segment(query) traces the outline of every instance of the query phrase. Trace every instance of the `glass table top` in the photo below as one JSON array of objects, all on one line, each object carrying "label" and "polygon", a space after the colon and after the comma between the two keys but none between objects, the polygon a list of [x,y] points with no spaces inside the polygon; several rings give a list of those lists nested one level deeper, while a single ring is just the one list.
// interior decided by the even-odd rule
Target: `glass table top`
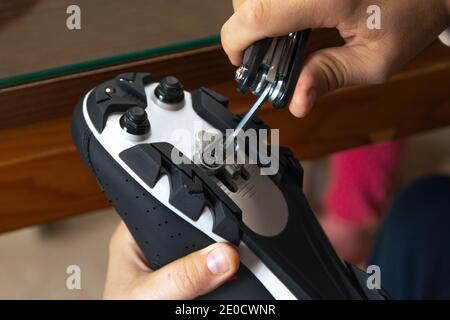
[{"label": "glass table top", "polygon": [[[221,26],[232,13],[232,0],[78,0],[0,0],[0,88],[17,85],[23,83],[97,68],[220,43],[219,33]],[[78,7],[69,7],[74,4]]]}]

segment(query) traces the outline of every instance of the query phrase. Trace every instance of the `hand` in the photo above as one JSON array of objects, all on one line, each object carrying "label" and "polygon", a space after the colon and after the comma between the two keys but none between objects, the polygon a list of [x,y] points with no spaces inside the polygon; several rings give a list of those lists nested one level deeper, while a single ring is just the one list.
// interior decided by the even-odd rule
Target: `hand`
[{"label": "hand", "polygon": [[239,267],[239,257],[237,251],[230,245],[223,243],[217,243],[173,262],[156,271],[152,271],[147,265],[142,253],[123,222],[122,222],[113,235],[110,244],[110,254],[104,295],[104,299],[146,299],[159,300],[192,299],[210,292],[231,278]]},{"label": "hand", "polygon": [[[431,43],[450,24],[449,16],[443,0],[290,0],[234,0],[235,13],[224,25],[221,33],[223,46],[232,63],[237,66],[241,64],[244,50],[258,40],[268,37],[274,37],[309,28],[337,28],[346,43],[344,47],[328,48],[315,52],[306,61],[290,105],[290,110],[296,117],[302,117],[309,111],[318,97],[340,87],[362,84],[374,84],[381,83]],[[368,13],[367,8],[374,3],[381,8],[381,30],[370,30],[367,26]]]}]

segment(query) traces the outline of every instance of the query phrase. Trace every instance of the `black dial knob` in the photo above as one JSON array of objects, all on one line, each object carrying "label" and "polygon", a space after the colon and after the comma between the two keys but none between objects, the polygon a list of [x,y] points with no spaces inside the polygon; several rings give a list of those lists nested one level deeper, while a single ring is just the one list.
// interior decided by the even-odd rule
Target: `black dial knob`
[{"label": "black dial knob", "polygon": [[146,111],[140,107],[133,107],[128,109],[125,114],[121,117],[120,122],[121,127],[127,132],[134,135],[144,135],[150,131],[150,125]]},{"label": "black dial knob", "polygon": [[165,103],[172,104],[176,104],[181,102],[184,98],[184,94],[183,87],[180,81],[176,77],[170,76],[163,79],[160,83],[155,90],[155,94],[157,98],[161,101]]}]

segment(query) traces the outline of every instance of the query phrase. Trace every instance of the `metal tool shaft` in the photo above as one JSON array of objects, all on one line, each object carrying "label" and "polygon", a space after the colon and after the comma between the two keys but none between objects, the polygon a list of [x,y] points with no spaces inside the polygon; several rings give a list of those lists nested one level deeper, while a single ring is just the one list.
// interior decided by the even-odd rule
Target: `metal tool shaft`
[{"label": "metal tool shaft", "polygon": [[229,147],[232,143],[233,145],[234,141],[239,134],[246,126],[253,117],[255,114],[261,107],[268,97],[271,90],[271,86],[267,85],[263,92],[252,106],[250,109],[241,120],[237,126],[232,134],[228,137],[227,138],[226,147]]}]

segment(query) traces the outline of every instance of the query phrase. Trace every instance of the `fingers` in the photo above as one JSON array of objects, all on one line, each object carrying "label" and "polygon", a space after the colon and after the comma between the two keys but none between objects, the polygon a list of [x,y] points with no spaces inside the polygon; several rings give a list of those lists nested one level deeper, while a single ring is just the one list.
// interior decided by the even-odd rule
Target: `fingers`
[{"label": "fingers", "polygon": [[336,48],[329,48],[314,53],[306,61],[289,108],[292,114],[297,117],[302,117],[307,114],[312,107],[318,97],[338,88],[352,85],[380,83],[386,79],[388,72],[386,67],[387,63],[380,60],[377,50],[371,50],[365,46],[347,46]]},{"label": "fingers", "polygon": [[106,299],[122,299],[127,298],[131,288],[133,287],[135,280],[144,274],[146,275],[151,271],[147,265],[141,251],[137,245],[134,239],[123,222],[121,222],[115,231],[111,239],[109,247],[109,256],[107,273],[103,298]]},{"label": "fingers", "polygon": [[143,283],[136,288],[133,295],[135,299],[192,299],[205,294],[213,290],[228,280],[233,276],[238,269],[239,265],[239,257],[237,251],[230,245],[223,243],[217,243],[206,248],[191,254],[173,262],[162,268],[148,275]]},{"label": "fingers", "polygon": [[122,222],[113,234],[110,243],[110,254],[104,294],[104,299],[191,299],[210,292],[232,277],[239,267],[239,256],[236,249],[230,245],[223,243],[217,243],[173,262],[155,272],[149,269],[141,251],[124,223]]},{"label": "fingers", "polygon": [[121,222],[113,234],[111,238],[109,249],[110,260],[110,264],[121,267],[126,267],[135,271],[151,271],[147,265],[144,256],[142,252],[138,246],[135,240],[129,231],[124,222]]},{"label": "fingers", "polygon": [[321,8],[317,3],[322,1],[306,0],[285,0],[281,1],[275,0],[247,0],[240,4],[237,0],[235,4],[238,8],[234,15],[224,24],[221,33],[223,47],[233,64],[237,66],[241,63],[243,51],[258,40],[268,37],[272,37],[287,34],[294,31],[317,27],[331,27],[333,23],[329,17],[334,17],[336,14],[326,16],[327,8]]}]

